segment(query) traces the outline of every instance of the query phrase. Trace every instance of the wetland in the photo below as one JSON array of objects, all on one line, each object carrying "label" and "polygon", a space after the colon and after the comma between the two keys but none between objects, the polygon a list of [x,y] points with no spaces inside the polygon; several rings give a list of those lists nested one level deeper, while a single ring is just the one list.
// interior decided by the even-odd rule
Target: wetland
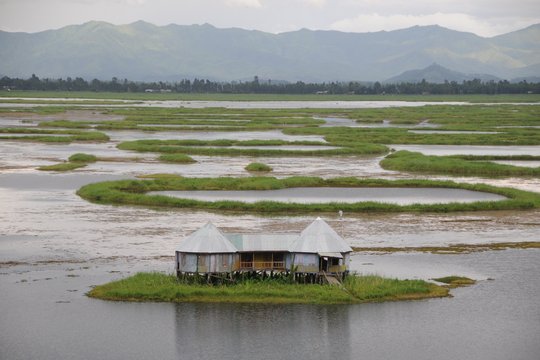
[{"label": "wetland", "polygon": [[[458,275],[477,280],[476,285],[449,290],[453,297],[418,301],[343,305],[168,303],[127,303],[102,301],[85,296],[94,286],[125,278],[140,272],[172,273],[174,249],[180,240],[209,221],[229,232],[278,233],[300,231],[320,213],[300,210],[273,213],[148,206],[120,206],[86,201],[75,193],[82,187],[102,182],[165,184],[183,179],[199,186],[203,179],[227,178],[255,183],[258,178],[244,168],[257,161],[272,167],[270,185],[295,176],[301,189],[312,177],[331,182],[338,177],[379,184],[384,181],[461,183],[469,186],[507,188],[499,196],[519,194],[522,204],[533,204],[540,191],[539,178],[518,174],[499,179],[483,175],[431,174],[381,168],[380,163],[392,149],[418,151],[427,156],[465,155],[486,156],[540,156],[538,105],[437,105],[380,109],[339,108],[332,101],[320,109],[188,109],[151,106],[72,105],[60,102],[21,109],[5,102],[0,118],[5,129],[26,128],[44,121],[84,122],[87,126],[103,126],[108,140],[75,139],[70,142],[46,143],[29,139],[0,139],[0,270],[2,327],[10,330],[0,333],[0,357],[56,359],[68,353],[73,358],[161,359],[235,357],[241,359],[266,359],[270,356],[321,359],[332,357],[347,359],[392,357],[423,359],[440,358],[530,359],[539,353],[539,263],[540,210],[536,207],[448,211],[346,211],[341,219],[335,208],[322,214],[328,222],[355,249],[350,268],[359,274],[425,281]],[[190,154],[196,163],[163,163],[159,159],[163,152],[129,150],[118,147],[122,142],[141,140],[204,140],[324,142],[324,146],[355,148],[360,143],[389,148],[381,153],[313,156],[272,154]],[[63,173],[37,171],[38,167],[64,162],[77,152],[94,155],[97,161]],[[243,130],[224,129],[200,130],[179,130],[177,125],[214,125],[218,120],[237,120]],[[495,134],[466,133],[416,134],[407,132],[428,119],[438,130],[488,132],[502,132]],[[348,127],[347,123],[326,127],[317,119],[327,117],[348,118],[351,125],[395,124],[395,128]],[[169,125],[157,131],[135,130],[134,125]],[[534,169],[536,158],[492,161],[524,161]],[[61,131],[96,131],[58,126]],[[435,188],[436,194],[420,193],[434,200],[441,188]],[[392,187],[378,191],[384,193],[401,188]],[[498,126],[529,126],[525,128],[502,128]],[[113,129],[115,123],[128,129]]]}]

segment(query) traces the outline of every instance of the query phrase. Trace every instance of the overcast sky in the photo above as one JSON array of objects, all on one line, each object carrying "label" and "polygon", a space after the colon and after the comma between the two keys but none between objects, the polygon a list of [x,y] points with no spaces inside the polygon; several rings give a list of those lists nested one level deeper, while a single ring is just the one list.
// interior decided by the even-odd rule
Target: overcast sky
[{"label": "overcast sky", "polygon": [[115,24],[127,24],[141,19],[159,25],[174,23],[184,25],[210,23],[218,27],[238,27],[276,33],[295,30],[302,28],[356,32],[368,32],[399,29],[417,25],[427,25],[436,24],[456,30],[471,32],[487,37],[523,28],[540,22],[540,0],[0,0],[0,30],[11,31],[36,32],[94,20],[106,21]]}]

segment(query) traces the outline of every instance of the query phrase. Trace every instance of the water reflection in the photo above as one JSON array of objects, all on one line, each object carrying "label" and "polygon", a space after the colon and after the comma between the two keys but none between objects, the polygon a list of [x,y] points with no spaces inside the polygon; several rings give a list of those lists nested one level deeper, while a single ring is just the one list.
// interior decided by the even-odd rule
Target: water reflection
[{"label": "water reflection", "polygon": [[176,304],[176,345],[179,356],[190,359],[268,359],[272,358],[281,359],[287,358],[292,359],[352,359],[350,331],[350,306],[265,305],[205,304]]}]

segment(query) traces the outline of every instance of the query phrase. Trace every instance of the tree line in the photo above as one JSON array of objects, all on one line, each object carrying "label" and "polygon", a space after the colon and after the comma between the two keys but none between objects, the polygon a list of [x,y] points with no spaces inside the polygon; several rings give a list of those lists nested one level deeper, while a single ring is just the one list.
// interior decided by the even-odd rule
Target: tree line
[{"label": "tree line", "polygon": [[165,92],[188,93],[250,93],[273,94],[368,94],[372,95],[389,94],[487,94],[509,94],[540,93],[540,84],[526,81],[512,82],[505,80],[495,81],[467,80],[460,83],[453,81],[446,81],[442,83],[431,83],[426,81],[389,84],[379,82],[369,83],[353,81],[347,82],[336,82],[308,83],[300,81],[294,82],[273,82],[269,80],[260,80],[256,75],[252,81],[240,81],[222,82],[205,79],[188,79],[172,82],[138,82],[125,79],[121,80],[115,77],[110,80],[101,80],[95,79],[88,81],[80,77],[73,78],[69,77],[56,79],[40,78],[34,74],[28,79],[4,77],[0,78],[0,88],[7,90],[76,91],[117,92]]}]

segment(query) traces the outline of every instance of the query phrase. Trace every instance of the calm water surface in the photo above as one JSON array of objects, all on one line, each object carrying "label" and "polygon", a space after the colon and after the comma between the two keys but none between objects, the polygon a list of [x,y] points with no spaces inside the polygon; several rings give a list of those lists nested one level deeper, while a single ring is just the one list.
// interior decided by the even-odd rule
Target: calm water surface
[{"label": "calm water surface", "polygon": [[0,356],[6,359],[149,359],[312,359],[433,359],[433,353],[439,359],[534,360],[540,350],[540,285],[537,275],[540,270],[540,250],[513,250],[454,256],[422,254],[382,255],[354,255],[351,265],[359,271],[373,273],[380,272],[390,276],[426,278],[457,273],[475,277],[481,281],[475,286],[453,290],[454,298],[392,303],[324,306],[295,305],[115,303],[89,299],[83,295],[90,285],[125,276],[135,271],[153,269],[166,270],[165,262],[139,261],[27,266],[13,266],[2,270],[0,299],[2,328],[10,330],[0,332]]},{"label": "calm water surface", "polygon": [[494,201],[506,199],[505,197],[493,194],[459,189],[425,188],[344,188],[312,187],[314,188],[292,188],[275,190],[253,191],[160,191],[148,193],[152,195],[165,195],[174,197],[206,201],[234,200],[250,203],[265,200],[292,203],[327,203],[331,202],[350,203],[369,201],[405,205],[417,203],[422,204],[427,204],[457,202]]}]

